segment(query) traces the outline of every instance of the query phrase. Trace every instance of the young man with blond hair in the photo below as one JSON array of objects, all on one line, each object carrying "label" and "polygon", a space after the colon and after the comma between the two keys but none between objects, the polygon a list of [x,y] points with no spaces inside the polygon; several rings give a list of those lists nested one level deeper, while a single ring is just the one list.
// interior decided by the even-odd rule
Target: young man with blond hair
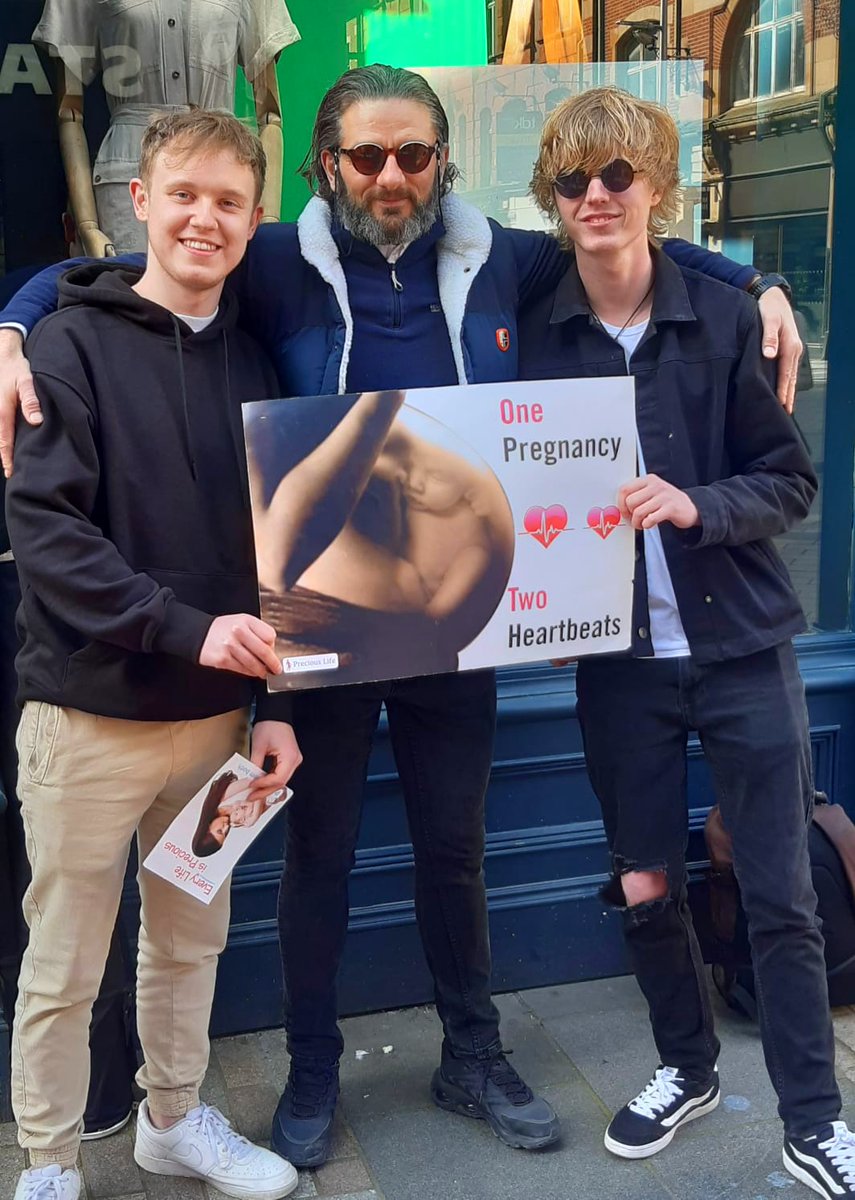
[{"label": "young man with blond hair", "polygon": [[[139,178],[131,186],[137,217],[147,225],[149,251],[146,271],[100,262],[70,271],[60,282],[60,311],[42,322],[29,339],[29,351],[44,417],[42,426],[19,428],[15,476],[7,488],[8,525],[22,583],[24,643],[18,658],[20,793],[33,878],[24,903],[31,939],[23,962],[13,1041],[13,1100],[21,1144],[31,1157],[16,1189],[15,1200],[78,1200],[81,1182],[76,1166],[88,1080],[88,1028],[120,902],[130,839],[136,834],[141,862],[182,807],[231,754],[246,749],[251,701],[257,702],[250,752],[257,765],[271,758],[270,786],[282,787],[300,760],[285,701],[266,695],[265,679],[279,670],[272,628],[258,620],[239,403],[277,393],[276,375],[257,345],[237,328],[236,303],[222,288],[258,226],[266,160],[259,141],[232,116],[199,110],[156,118],[145,133]],[[145,1061],[137,1079],[147,1095],[138,1113],[135,1158],[150,1173],[203,1179],[229,1196],[277,1200],[294,1189],[298,1176],[289,1162],[237,1135],[219,1111],[200,1102],[217,962],[229,929],[229,888],[205,905],[142,869],[137,1008]]]},{"label": "young man with blond hair", "polygon": [[841,1120],[823,953],[807,851],[807,830],[813,798],[810,741],[804,693],[791,638],[806,628],[799,602],[771,540],[806,516],[817,487],[814,472],[796,427],[776,399],[762,364],[760,324],[752,300],[666,258],[656,244],[679,205],[679,135],[667,111],[615,89],[603,87],[564,102],[545,123],[533,184],[534,195],[576,250],[561,284],[526,317],[521,328],[521,378],[631,375],[635,378],[639,474],[620,489],[617,500],[623,519],[638,532],[632,652],[580,661],[577,677],[578,708],[590,777],[601,804],[614,870],[603,897],[622,911],[630,960],[649,1007],[660,1062],[650,1083],[612,1119],[605,1136],[606,1148],[624,1158],[644,1158],[665,1148],[682,1125],[713,1110],[719,1102],[716,1040],[703,964],[688,908],[685,855],[687,835],[686,754],[688,732],[698,730],[726,825],[734,839],[734,859],[752,944],[763,1047],[785,1128],[784,1161],[788,1171],[824,1197],[855,1195],[855,1139]]}]

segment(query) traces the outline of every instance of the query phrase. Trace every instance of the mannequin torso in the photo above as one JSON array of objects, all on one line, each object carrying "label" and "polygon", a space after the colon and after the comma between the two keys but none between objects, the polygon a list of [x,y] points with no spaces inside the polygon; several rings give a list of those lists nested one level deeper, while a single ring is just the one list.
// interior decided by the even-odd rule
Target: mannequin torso
[{"label": "mannequin torso", "polygon": [[[262,133],[274,106],[278,124],[278,98],[272,66],[279,51],[300,37],[283,0],[48,0],[33,39],[61,60],[66,81],[59,119],[68,126],[83,122],[82,88],[102,73],[111,113],[111,125],[97,156],[86,195],[85,179],[89,170],[82,129],[66,130],[63,148],[74,214],[85,231],[93,194],[98,228],[118,254],[145,249],[145,232],[134,217],[127,185],[136,174],[142,134],[152,112],[190,104],[232,111],[238,64],[243,67],[256,92]],[[267,193],[268,218],[279,219],[275,179]]]}]

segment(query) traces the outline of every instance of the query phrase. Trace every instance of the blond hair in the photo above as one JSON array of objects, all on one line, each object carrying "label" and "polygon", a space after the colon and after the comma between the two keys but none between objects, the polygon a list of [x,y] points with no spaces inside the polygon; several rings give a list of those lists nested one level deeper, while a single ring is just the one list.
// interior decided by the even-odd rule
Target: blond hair
[{"label": "blond hair", "polygon": [[251,168],[256,184],[255,204],[260,201],[266,181],[267,159],[260,138],[234,116],[224,111],[192,107],[188,110],[153,116],[146,129],[142,141],[138,176],[149,186],[155,161],[160,155],[167,153],[179,162],[197,154],[205,154],[223,150],[231,152],[239,164]]},{"label": "blond hair", "polygon": [[661,198],[651,210],[648,227],[651,236],[663,236],[678,213],[681,199],[679,164],[680,139],[676,124],[668,111],[658,104],[641,100],[618,88],[609,86],[591,89],[564,101],[550,114],[542,130],[540,148],[531,183],[532,194],[543,212],[560,226],[560,219],[554,195],[554,182],[560,175],[578,170],[594,175],[616,158],[627,159],[638,175],[643,175]]}]

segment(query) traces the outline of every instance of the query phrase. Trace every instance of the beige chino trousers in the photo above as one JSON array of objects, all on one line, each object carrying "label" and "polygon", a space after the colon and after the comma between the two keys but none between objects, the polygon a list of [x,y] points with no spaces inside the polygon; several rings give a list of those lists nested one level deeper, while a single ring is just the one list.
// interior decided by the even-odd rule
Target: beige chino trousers
[{"label": "beige chino trousers", "polygon": [[[140,864],[175,816],[231,753],[247,749],[248,715],[243,709],[204,720],[158,723],[112,719],[40,702],[26,703],[18,731],[19,789],[32,881],[23,903],[30,936],[21,971],[12,1047],[12,1099],[21,1142],[35,1167],[56,1163],[66,1168],[76,1162],[89,1081],[88,1031],[120,902],[131,840],[136,832]],[[137,976],[138,1027],[146,1061],[136,1077],[156,1114],[182,1116],[196,1105],[209,1054],[208,1031],[218,957],[228,937],[230,890],[225,885],[208,906],[140,867],[141,920]]]}]

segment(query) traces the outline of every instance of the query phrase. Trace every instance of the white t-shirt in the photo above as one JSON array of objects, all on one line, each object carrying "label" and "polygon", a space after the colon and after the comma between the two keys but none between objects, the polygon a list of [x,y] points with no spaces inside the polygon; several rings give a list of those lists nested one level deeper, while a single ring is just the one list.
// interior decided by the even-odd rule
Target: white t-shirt
[{"label": "white t-shirt", "polygon": [[[660,533],[658,528],[643,531],[648,594],[649,630],[654,656],[661,658],[676,658],[690,655],[690,649],[682,623]],[[632,356],[643,336],[649,322],[645,321],[624,329],[602,322],[603,328],[622,346],[628,367]],[[637,440],[639,475],[647,474],[640,440]]]},{"label": "white t-shirt", "polygon": [[211,325],[217,318],[219,311],[219,306],[212,315],[203,317],[193,316],[177,313],[173,314],[179,319],[189,326],[194,333],[199,333]]}]

